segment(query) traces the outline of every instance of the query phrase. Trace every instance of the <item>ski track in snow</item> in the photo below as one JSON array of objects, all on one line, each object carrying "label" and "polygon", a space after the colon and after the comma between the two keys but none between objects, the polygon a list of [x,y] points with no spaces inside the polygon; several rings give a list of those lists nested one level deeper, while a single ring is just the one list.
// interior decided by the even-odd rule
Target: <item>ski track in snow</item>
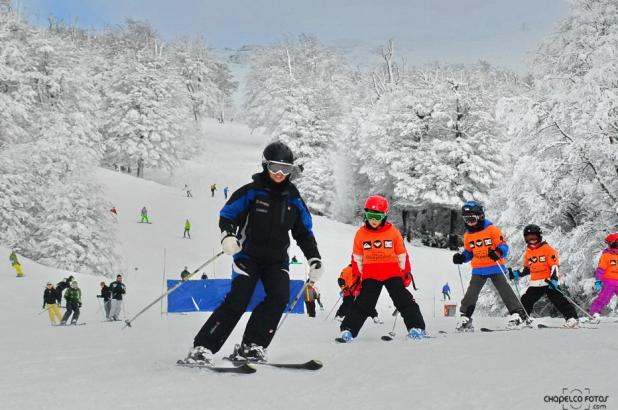
[{"label": "ski track in snow", "polygon": [[[567,332],[544,329],[480,334],[480,327],[503,326],[506,319],[475,316],[475,334],[453,334],[422,341],[406,341],[403,322],[398,319],[395,341],[383,342],[379,338],[393,327],[392,304],[384,290],[377,308],[384,322],[383,326],[367,321],[358,338],[347,346],[335,343],[339,322],[323,319],[338,297],[337,279],[340,269],[348,263],[355,227],[315,216],[314,229],[327,271],[318,285],[326,308],[314,319],[298,315],[290,316],[268,350],[271,361],[296,362],[314,358],[324,361],[324,367],[315,373],[260,367],[255,375],[228,375],[175,367],[175,361],[185,355],[208,313],[162,315],[158,304],[134,322],[133,327],[121,331],[123,323],[104,323],[97,294],[101,277],[75,273],[83,294],[82,317],[87,326],[57,328],[50,326],[47,313],[40,314],[45,282],[57,282],[70,273],[21,259],[26,278],[16,279],[8,261],[8,249],[0,249],[0,258],[5,261],[0,280],[1,329],[0,374],[1,408],[6,409],[170,409],[183,408],[266,409],[308,406],[315,408],[392,409],[544,409],[561,408],[560,404],[544,403],[544,395],[560,395],[563,388],[590,388],[593,394],[611,395],[606,408],[616,407],[615,386],[618,324],[601,324],[598,329]],[[166,277],[176,279],[186,264],[191,270],[219,250],[218,211],[224,202],[222,188],[228,184],[231,192],[249,181],[251,173],[259,171],[264,139],[239,124],[218,125],[213,120],[204,139],[205,151],[200,157],[186,163],[172,176],[146,175],[160,182],[140,180],[112,171],[100,170],[97,177],[106,185],[108,197],[118,209],[118,236],[124,257],[127,292],[123,315],[130,317],[162,293],[163,252],[166,248]],[[418,292],[414,292],[425,317],[429,333],[437,335],[439,330],[453,331],[457,318],[442,318],[441,286],[448,280],[453,290],[453,304],[462,299],[457,270],[450,262],[451,251],[409,247]],[[224,256],[205,270],[210,277],[230,277],[231,257]],[[216,359],[228,354],[240,340],[248,314],[244,316]],[[140,208],[146,205],[153,224],[137,224]],[[185,218],[192,220],[192,240],[181,239]],[[303,266],[292,267],[291,277],[304,278]],[[194,198],[186,198],[182,188],[186,182],[192,187]],[[208,188],[215,181],[220,189],[212,199]],[[543,323],[560,324],[562,319],[546,319]],[[294,244],[290,253],[302,256]]]}]

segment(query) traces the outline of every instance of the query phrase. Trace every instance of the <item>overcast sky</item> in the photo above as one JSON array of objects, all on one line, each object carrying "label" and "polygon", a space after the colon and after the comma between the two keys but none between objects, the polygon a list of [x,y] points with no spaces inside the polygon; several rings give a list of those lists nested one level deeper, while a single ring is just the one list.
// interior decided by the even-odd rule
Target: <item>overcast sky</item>
[{"label": "overcast sky", "polygon": [[312,34],[328,44],[354,47],[358,58],[364,58],[359,50],[371,49],[392,37],[409,63],[438,61],[447,62],[475,62],[480,59],[525,72],[525,58],[569,11],[565,0],[216,0],[13,0],[33,22],[45,25],[50,14],[61,20],[87,28],[99,28],[122,23],[126,18],[149,21],[164,38],[171,39],[181,36],[203,36],[213,48],[238,47],[248,44],[268,44],[288,35],[304,33]]}]

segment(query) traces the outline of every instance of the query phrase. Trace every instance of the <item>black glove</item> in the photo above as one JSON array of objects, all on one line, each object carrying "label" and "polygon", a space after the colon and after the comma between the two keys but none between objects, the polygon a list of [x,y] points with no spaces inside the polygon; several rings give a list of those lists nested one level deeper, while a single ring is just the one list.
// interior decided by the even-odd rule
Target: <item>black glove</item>
[{"label": "black glove", "polygon": [[342,278],[338,278],[337,282],[338,282],[339,287],[345,287],[345,280]]},{"label": "black glove", "polygon": [[77,302],[78,307],[81,308],[82,306],[82,302]]},{"label": "black glove", "polygon": [[96,295],[97,298],[102,298],[102,295]]},{"label": "black glove", "polygon": [[43,309],[47,308],[46,307],[45,303],[42,308]]},{"label": "black glove", "polygon": [[517,270],[514,271],[513,269],[509,267],[508,269],[509,275],[509,279],[512,280],[519,280],[519,279],[521,276],[521,272]]},{"label": "black glove", "polygon": [[522,271],[520,272],[520,276],[522,277],[530,275],[530,271],[529,267],[524,267]]},{"label": "black glove", "polygon": [[465,257],[464,255],[460,253],[455,253],[457,254],[454,254],[452,259],[454,264],[463,264],[465,261]]},{"label": "black glove", "polygon": [[500,250],[496,249],[490,249],[488,253],[488,257],[494,261],[497,261],[502,257],[501,254]]}]

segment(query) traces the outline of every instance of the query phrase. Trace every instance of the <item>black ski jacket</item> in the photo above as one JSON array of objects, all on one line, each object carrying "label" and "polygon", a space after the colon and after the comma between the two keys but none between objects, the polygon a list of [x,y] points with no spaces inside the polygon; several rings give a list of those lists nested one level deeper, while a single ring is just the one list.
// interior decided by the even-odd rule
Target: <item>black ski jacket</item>
[{"label": "black ski jacket", "polygon": [[58,296],[57,290],[53,288],[51,289],[47,289],[47,287],[44,291],[43,300],[44,300],[44,304],[56,304],[56,303],[60,304],[61,300]]},{"label": "black ski jacket", "polygon": [[112,299],[118,300],[122,300],[123,296],[126,292],[126,286],[122,283],[117,281],[113,281],[109,286],[109,291],[110,289]]},{"label": "black ski jacket", "polygon": [[235,234],[241,243],[242,253],[263,262],[288,262],[289,230],[307,259],[320,257],[316,241],[312,229],[312,220],[310,212],[301,197],[296,186],[287,179],[280,184],[273,183],[265,172],[253,175],[253,181],[235,191],[220,212],[219,226],[222,232]]}]

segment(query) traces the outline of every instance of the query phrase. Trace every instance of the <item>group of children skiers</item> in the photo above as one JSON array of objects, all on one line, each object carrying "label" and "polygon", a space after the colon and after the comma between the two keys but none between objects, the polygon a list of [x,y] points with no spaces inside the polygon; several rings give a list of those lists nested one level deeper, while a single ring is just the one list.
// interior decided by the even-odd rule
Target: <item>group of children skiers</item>
[{"label": "group of children skiers", "polygon": [[[80,308],[82,307],[81,290],[73,276],[69,276],[58,283],[55,288],[51,282],[48,282],[43,294],[43,309],[47,310],[52,325],[66,325],[69,320],[71,325],[77,325],[80,314]],[[100,283],[101,289],[100,294],[96,296],[103,299],[103,306],[105,313],[106,320],[113,321],[119,320],[119,316],[121,311],[123,296],[126,292],[126,287],[122,280],[122,275],[117,275],[116,280],[108,286],[103,282]],[[65,306],[66,310],[62,316],[60,309],[63,296],[64,291]]]},{"label": "group of children skiers", "polygon": [[[252,312],[241,340],[230,357],[235,360],[265,361],[267,349],[275,333],[289,298],[288,250],[290,232],[310,265],[306,291],[322,276],[323,266],[312,229],[311,215],[290,178],[295,169],[293,153],[282,142],[273,142],[264,149],[262,160],[263,172],[253,175],[253,181],[234,192],[220,212],[219,226],[222,233],[222,248],[224,253],[234,257],[232,287],[224,301],[212,314],[194,338],[193,346],[182,363],[208,365],[227,339],[246,308],[258,280],[262,280],[267,296]],[[482,204],[471,200],[463,205],[462,214],[465,230],[463,240],[464,250],[453,255],[452,262],[457,265],[468,263],[472,264],[472,277],[460,305],[461,317],[456,327],[460,331],[473,331],[472,318],[480,292],[487,281],[491,280],[509,312],[508,327],[528,326],[532,321],[530,314],[536,302],[545,294],[565,318],[567,327],[577,327],[579,322],[575,308],[559,288],[559,254],[543,238],[541,229],[536,225],[526,225],[523,234],[527,245],[522,270],[507,270],[505,261],[509,248],[500,229],[485,217],[485,210]],[[401,233],[388,220],[389,202],[382,196],[370,196],[364,204],[363,223],[354,237],[351,262],[342,272],[338,280],[343,301],[335,317],[341,321],[338,342],[347,343],[357,337],[366,319],[377,315],[375,309],[381,291],[385,286],[412,340],[428,337],[420,308],[407,288],[413,281],[409,258]],[[606,237],[608,248],[603,252],[596,274],[596,286],[601,292],[591,307],[592,318],[597,316],[614,294],[618,294],[618,232]],[[530,286],[519,300],[509,283],[530,274]],[[441,291],[450,299],[448,283]]]}]

